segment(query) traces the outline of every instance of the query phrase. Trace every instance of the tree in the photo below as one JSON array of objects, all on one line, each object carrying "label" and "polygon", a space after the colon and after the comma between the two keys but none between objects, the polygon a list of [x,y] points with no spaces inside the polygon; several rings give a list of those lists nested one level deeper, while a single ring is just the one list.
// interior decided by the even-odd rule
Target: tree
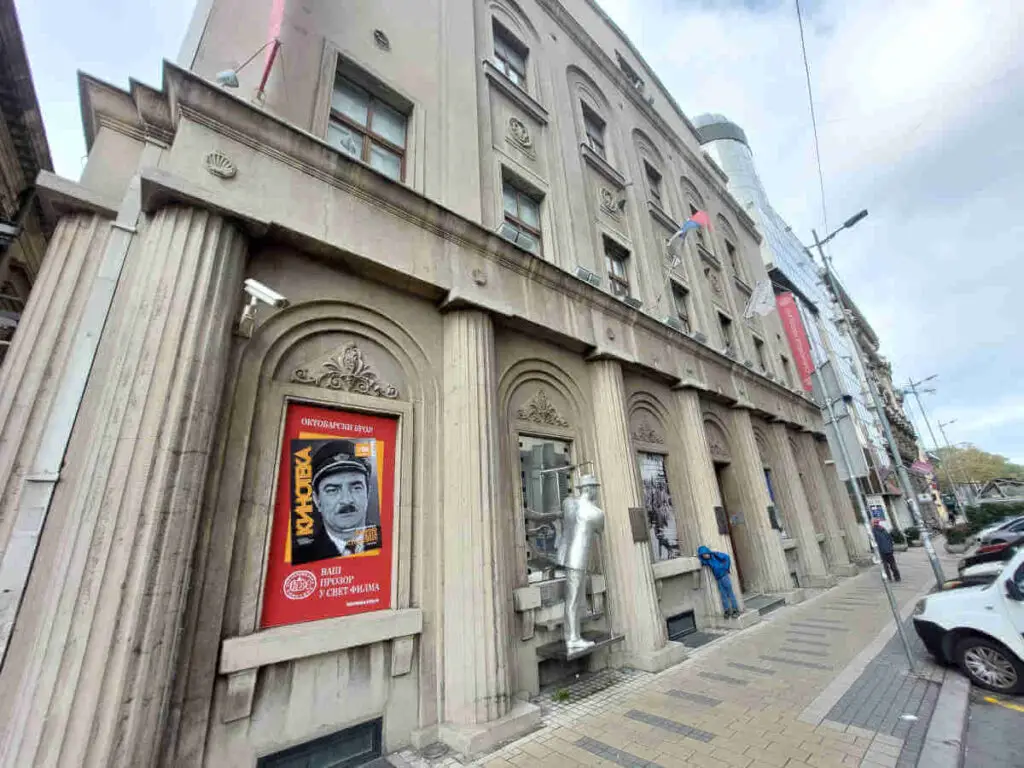
[{"label": "tree", "polygon": [[966,444],[962,447],[940,448],[936,452],[940,459],[943,468],[938,473],[940,489],[945,492],[951,491],[948,481],[950,473],[956,483],[970,482],[982,484],[994,479],[1003,478],[1024,479],[1024,466],[1013,463],[1005,456],[986,452],[971,444]]}]

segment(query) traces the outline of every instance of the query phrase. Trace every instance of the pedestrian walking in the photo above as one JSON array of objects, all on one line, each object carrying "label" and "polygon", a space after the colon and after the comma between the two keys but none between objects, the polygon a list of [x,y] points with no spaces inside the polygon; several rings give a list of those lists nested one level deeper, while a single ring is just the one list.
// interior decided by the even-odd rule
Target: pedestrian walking
[{"label": "pedestrian walking", "polygon": [[722,601],[725,618],[738,617],[740,613],[729,575],[731,560],[729,554],[710,550],[706,545],[698,548],[697,553],[702,565],[709,567],[716,580]]},{"label": "pedestrian walking", "polygon": [[885,570],[890,580],[896,582],[901,582],[901,575],[895,559],[894,550],[894,544],[891,534],[881,524],[881,520],[875,517],[872,529],[879,553],[883,562]]}]

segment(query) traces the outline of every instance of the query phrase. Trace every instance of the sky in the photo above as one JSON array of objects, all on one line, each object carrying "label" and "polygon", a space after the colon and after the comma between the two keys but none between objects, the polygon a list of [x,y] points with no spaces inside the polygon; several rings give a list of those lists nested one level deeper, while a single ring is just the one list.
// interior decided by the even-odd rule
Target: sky
[{"label": "sky", "polygon": [[[946,429],[951,442],[968,441],[1024,464],[1024,315],[1015,299],[1024,302],[1024,5],[1020,0],[803,0],[804,26],[819,128],[828,227],[822,211],[795,8],[792,0],[598,0],[630,38],[687,114],[722,113],[745,129],[772,204],[806,241],[813,227],[821,233],[866,207],[870,217],[834,239],[831,253],[840,276],[882,340],[882,351],[893,363],[897,383],[938,374],[924,402],[932,422],[957,420]],[[57,173],[74,179],[79,176],[85,156],[76,75],[79,69],[124,87],[130,77],[159,86],[161,59],[176,58],[195,0],[15,0]],[[915,405],[910,414],[921,425]]]}]

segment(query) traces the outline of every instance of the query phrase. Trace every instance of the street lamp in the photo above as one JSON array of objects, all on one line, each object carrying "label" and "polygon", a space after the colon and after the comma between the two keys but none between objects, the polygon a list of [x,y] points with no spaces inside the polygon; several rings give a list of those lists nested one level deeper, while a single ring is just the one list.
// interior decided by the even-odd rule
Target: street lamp
[{"label": "street lamp", "polygon": [[[944,422],[938,420],[938,427],[943,438],[946,447],[950,457],[951,462],[955,462],[957,471],[961,478],[973,493],[973,487],[967,474],[960,463],[959,458],[955,456],[948,438],[944,430],[945,427],[957,422],[956,418]],[[961,509],[964,519],[966,519],[966,504],[962,501],[956,485],[954,485],[954,494]],[[958,443],[956,447],[963,444]]]},{"label": "street lamp", "polygon": [[[909,380],[903,391],[913,395],[931,438],[932,443],[937,453],[939,446],[919,394],[935,394],[935,388],[925,388],[920,386],[937,378],[939,374],[934,374],[918,381]],[[951,467],[943,462],[942,464],[946,474],[947,480],[952,488],[958,504],[960,504],[960,498],[956,491],[956,485],[953,479]]]},{"label": "street lamp", "polygon": [[[922,540],[939,589],[944,582],[944,575],[928,530],[923,521],[918,501],[904,466],[873,376],[869,375],[863,360],[860,346],[848,326],[854,353],[867,384],[874,408],[883,428],[887,443],[892,454],[902,489],[908,501],[915,524],[921,532]],[[829,258],[822,247],[842,230],[852,227],[867,216],[867,210],[862,211],[845,221],[841,227],[823,239],[819,238],[816,231],[812,229],[816,247],[823,264],[825,276],[844,317],[847,311],[840,288]],[[889,592],[890,603],[895,607],[895,602]],[[902,622],[897,620],[896,625],[902,631]]]}]

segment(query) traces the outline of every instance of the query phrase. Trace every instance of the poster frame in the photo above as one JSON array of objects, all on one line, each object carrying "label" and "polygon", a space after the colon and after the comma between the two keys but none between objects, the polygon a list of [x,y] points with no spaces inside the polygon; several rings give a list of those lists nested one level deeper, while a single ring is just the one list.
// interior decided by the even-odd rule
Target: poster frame
[{"label": "poster frame", "polygon": [[[268,410],[277,408],[277,425],[272,434],[268,428],[265,434],[254,435],[250,455],[263,450],[263,439],[272,440],[274,467],[268,498],[263,508],[265,523],[262,533],[262,554],[257,575],[258,583],[255,596],[254,631],[262,631],[265,592],[281,468],[281,455],[289,405],[303,405],[338,411],[395,419],[396,425],[392,522],[390,583],[391,599],[389,604],[375,611],[364,612],[368,615],[409,606],[411,575],[400,570],[403,564],[408,568],[412,560],[407,555],[412,545],[407,532],[411,529],[406,499],[411,497],[410,483],[413,473],[404,470],[405,456],[412,455],[411,447],[412,431],[409,427],[413,413],[412,405],[408,401],[384,399],[335,390],[327,390],[297,383],[272,382],[266,397]],[[312,625],[321,621],[336,620],[337,616],[300,623]],[[365,614],[353,614],[351,619]]]}]

